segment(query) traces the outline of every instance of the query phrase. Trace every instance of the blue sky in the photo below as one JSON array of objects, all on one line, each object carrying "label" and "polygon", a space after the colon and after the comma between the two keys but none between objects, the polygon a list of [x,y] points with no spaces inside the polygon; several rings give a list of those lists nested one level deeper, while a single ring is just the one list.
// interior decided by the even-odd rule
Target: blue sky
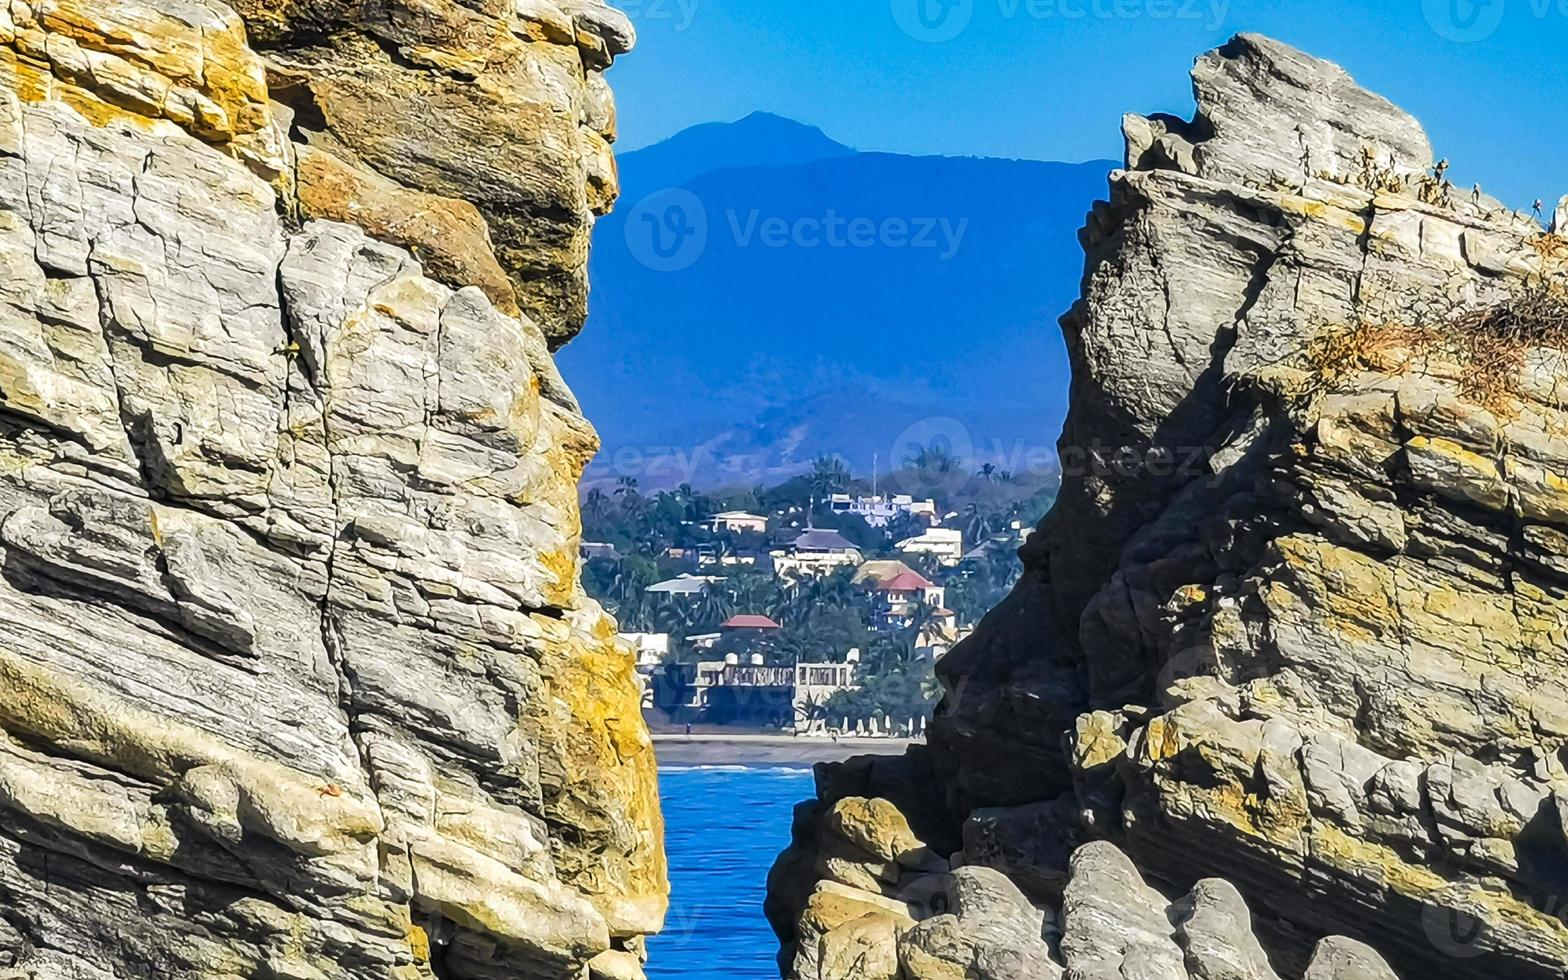
[{"label": "blue sky", "polygon": [[[642,41],[611,73],[621,108],[622,150],[644,147],[691,125],[767,110],[820,126],[833,138],[865,150],[1076,161],[1120,157],[1119,120],[1123,111],[1191,113],[1188,70],[1194,57],[1240,31],[1261,31],[1343,65],[1363,84],[1401,104],[1424,122],[1439,154],[1452,158],[1454,180],[1464,186],[1476,180],[1515,207],[1568,194],[1568,0],[896,0],[616,0],[635,19]],[[919,3],[930,4],[925,22],[915,19]],[[954,4],[944,20],[935,16],[942,3]]]}]

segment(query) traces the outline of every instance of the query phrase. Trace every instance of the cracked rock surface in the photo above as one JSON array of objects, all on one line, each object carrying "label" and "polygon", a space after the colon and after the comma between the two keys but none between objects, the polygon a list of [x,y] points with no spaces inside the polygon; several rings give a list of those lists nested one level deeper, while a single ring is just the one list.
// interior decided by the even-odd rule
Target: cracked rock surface
[{"label": "cracked rock surface", "polygon": [[[825,769],[771,878],[770,912],[785,944],[785,971],[804,978],[842,937],[843,887],[903,895],[866,855],[845,855],[842,830],[824,817],[844,797],[882,798],[953,866],[1001,870],[1046,916],[1054,961],[1075,977],[1560,979],[1568,969],[1568,931],[1563,918],[1568,678],[1568,425],[1562,350],[1519,343],[1498,361],[1481,362],[1454,327],[1468,312],[1568,293],[1568,240],[1478,192],[1448,187],[1420,124],[1331,65],[1259,36],[1243,35],[1197,60],[1194,119],[1126,117],[1127,161],[1080,233],[1087,257],[1082,299],[1063,320],[1074,368],[1060,499],[1022,552],[1026,571],[1014,594],[937,667],[947,689],[927,747],[902,759]],[[915,905],[894,943],[930,922]],[[943,948],[989,940],[973,929]]]},{"label": "cracked rock surface", "polygon": [[[419,18],[397,5],[222,3],[217,0],[39,0],[0,5],[0,976],[40,980],[148,977],[561,978],[640,975],[642,937],[661,928],[667,894],[654,765],[629,652],[578,584],[577,481],[598,440],[556,371],[549,350],[580,324],[587,223],[613,200],[613,164],[590,175],[585,147],[607,155],[614,128],[601,73],[632,41],[621,16],[596,4],[418,4]],[[425,155],[466,153],[471,141],[512,155],[467,173]],[[393,116],[359,99],[367,89],[427,91]],[[398,125],[421,117],[443,124],[435,150]],[[443,117],[437,93],[469,112]]]}]

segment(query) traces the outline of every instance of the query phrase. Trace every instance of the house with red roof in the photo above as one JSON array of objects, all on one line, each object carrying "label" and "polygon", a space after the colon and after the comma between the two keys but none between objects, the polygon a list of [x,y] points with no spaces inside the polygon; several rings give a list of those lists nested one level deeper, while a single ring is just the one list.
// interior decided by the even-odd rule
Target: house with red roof
[{"label": "house with red roof", "polygon": [[945,588],[934,583],[916,571],[907,569],[892,577],[876,584],[875,591],[886,598],[889,603],[903,603],[920,602],[927,605],[940,606],[945,602]]},{"label": "house with red roof", "polygon": [[881,627],[899,627],[908,625],[922,606],[953,615],[943,608],[945,604],[945,588],[933,582],[901,561],[891,560],[879,560],[863,564],[853,583],[873,592],[877,599],[877,625]]},{"label": "house with red roof", "polygon": [[720,629],[727,632],[748,631],[776,631],[782,628],[779,624],[766,615],[754,614],[739,614],[732,617],[721,625]]}]

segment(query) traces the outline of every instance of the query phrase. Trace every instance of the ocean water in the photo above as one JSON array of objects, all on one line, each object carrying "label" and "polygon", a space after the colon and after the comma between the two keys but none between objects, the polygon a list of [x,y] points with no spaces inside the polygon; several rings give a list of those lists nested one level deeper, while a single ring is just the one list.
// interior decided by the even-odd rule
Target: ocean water
[{"label": "ocean water", "polygon": [[776,856],[788,843],[793,804],[814,795],[810,769],[715,767],[661,768],[660,779],[672,889],[671,906],[664,932],[650,940],[649,980],[777,980],[776,940],[762,912],[766,874]]}]

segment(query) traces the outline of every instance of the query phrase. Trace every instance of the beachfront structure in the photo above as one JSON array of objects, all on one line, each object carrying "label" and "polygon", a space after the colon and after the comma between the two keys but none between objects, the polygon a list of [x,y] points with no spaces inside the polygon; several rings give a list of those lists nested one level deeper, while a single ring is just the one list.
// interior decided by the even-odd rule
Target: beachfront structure
[{"label": "beachfront structure", "polygon": [[808,733],[825,730],[827,720],[822,708],[837,693],[858,689],[858,663],[798,663],[795,668],[794,692],[792,702],[794,726],[797,733]]},{"label": "beachfront structure", "polygon": [[670,717],[706,724],[763,726],[806,731],[813,719],[820,725],[822,717],[821,707],[835,694],[858,687],[858,663],[802,663],[791,666],[767,666],[760,655],[754,654],[744,660],[733,652],[722,660],[704,661],[694,664],[665,664],[650,679],[651,700]]},{"label": "beachfront structure", "polygon": [[945,528],[931,528],[919,535],[895,543],[896,549],[909,554],[930,554],[944,565],[957,565],[965,555],[962,530]]},{"label": "beachfront structure", "polygon": [[766,666],[761,655],[753,655],[743,664],[737,654],[728,654],[724,660],[699,662],[694,670],[685,705],[703,723],[725,725],[738,723],[786,728],[793,722],[794,668]]}]

